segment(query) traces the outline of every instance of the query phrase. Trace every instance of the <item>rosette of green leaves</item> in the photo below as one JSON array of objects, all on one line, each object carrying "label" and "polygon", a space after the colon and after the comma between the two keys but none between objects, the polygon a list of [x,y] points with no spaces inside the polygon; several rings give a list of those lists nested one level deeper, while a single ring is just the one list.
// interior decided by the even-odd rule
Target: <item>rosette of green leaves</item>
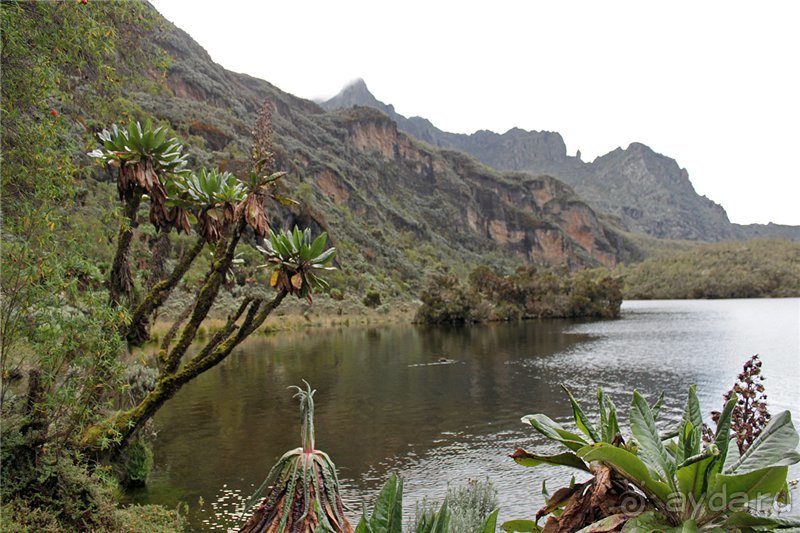
[{"label": "rosette of green leaves", "polygon": [[247,509],[268,489],[266,496],[240,531],[245,532],[324,531],[348,533],[354,531],[344,515],[335,466],[327,454],[315,448],[314,421],[314,391],[306,381],[306,388],[291,387],[297,391],[294,397],[299,399],[302,423],[301,430],[301,446],[284,454],[273,468],[246,506]]},{"label": "rosette of green leaves", "polygon": [[[601,404],[600,427],[594,426],[570,394],[576,424],[581,434],[570,431],[543,415],[530,415],[522,418],[546,437],[565,446],[569,450],[557,455],[539,455],[519,450],[513,456],[518,463],[528,466],[555,464],[596,472],[601,465],[610,469],[645,495],[648,504],[639,516],[625,512],[603,519],[627,523],[623,531],[648,531],[656,524],[660,530],[669,531],[674,528],[729,530],[752,527],[771,529],[800,526],[798,521],[754,514],[752,506],[757,503],[762,507],[784,502],[788,495],[787,474],[789,466],[800,461],[797,449],[799,438],[788,410],[774,416],[762,433],[741,456],[731,434],[731,414],[736,404],[736,399],[729,400],[722,410],[712,442],[704,443],[702,437],[703,421],[695,387],[691,386],[682,418],[675,431],[660,434],[655,425],[661,401],[651,407],[638,391],[634,391],[629,418],[633,442],[626,445],[620,437],[608,441],[616,424],[616,411],[602,408],[605,399],[600,391],[597,396]],[[516,521],[508,527],[524,522],[528,531],[538,531],[539,526],[529,521]],[[548,507],[548,512],[562,508],[570,503],[566,499]]]},{"label": "rosette of green leaves", "polygon": [[167,128],[163,126],[154,129],[151,121],[147,121],[143,127],[138,121],[131,122],[127,128],[120,128],[115,123],[109,131],[105,129],[97,135],[102,142],[102,147],[88,153],[92,157],[97,158],[108,164],[139,163],[149,159],[156,170],[171,173],[178,173],[186,167],[186,155],[182,155],[183,145],[177,138],[167,136]]},{"label": "rosette of green leaves", "polygon": [[197,218],[197,231],[208,243],[213,243],[219,240],[225,226],[234,220],[237,207],[244,200],[246,193],[245,187],[229,172],[221,172],[216,169],[201,168],[198,172],[183,175],[176,178],[170,188],[175,191],[171,196],[169,201],[171,205],[185,209],[195,213]]},{"label": "rosette of green leaves", "polygon": [[292,231],[284,230],[276,233],[270,230],[268,239],[264,239],[263,246],[258,247],[259,251],[265,254],[268,262],[265,266],[270,266],[274,268],[270,281],[271,286],[299,297],[305,298],[311,303],[314,290],[322,290],[328,286],[327,282],[318,275],[319,271],[336,269],[331,264],[335,257],[336,251],[333,247],[326,249],[327,235],[325,231],[312,241],[310,228],[301,232],[296,226]]},{"label": "rosette of green leaves", "polygon": [[148,120],[143,127],[139,122],[131,122],[127,128],[120,128],[115,123],[110,130],[104,130],[98,135],[103,147],[91,151],[88,155],[118,169],[117,187],[120,199],[127,203],[142,194],[147,194],[151,200],[150,220],[158,229],[167,226],[173,222],[166,204],[167,194],[160,175],[168,174],[179,175],[186,172],[186,155],[182,154],[183,146],[176,138],[168,137],[166,127],[153,128],[152,123]]}]

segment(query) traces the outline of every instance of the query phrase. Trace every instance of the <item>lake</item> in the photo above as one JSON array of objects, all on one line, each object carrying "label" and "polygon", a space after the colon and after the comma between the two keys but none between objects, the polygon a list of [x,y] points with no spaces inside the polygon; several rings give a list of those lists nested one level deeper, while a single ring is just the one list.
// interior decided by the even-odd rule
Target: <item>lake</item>
[{"label": "lake", "polygon": [[788,409],[800,421],[800,299],[669,301],[625,301],[620,319],[605,321],[544,320],[444,328],[403,325],[291,332],[251,339],[226,361],[186,386],[156,415],[155,470],[147,488],[130,495],[133,501],[173,505],[187,501],[192,524],[196,529],[223,530],[238,526],[241,505],[284,452],[300,445],[299,408],[288,388],[306,379],[316,390],[316,446],[330,454],[339,471],[344,499],[354,526],[363,500],[372,498],[392,471],[404,476],[406,517],[413,516],[415,502],[424,498],[441,500],[450,484],[460,485],[470,479],[491,479],[499,493],[502,520],[533,517],[543,498],[539,495],[542,478],[554,490],[573,473],[558,467],[523,468],[507,457],[518,447],[554,452],[519,418],[539,411],[562,423],[570,419],[572,411],[558,383],[567,383],[591,417],[597,386],[605,388],[625,419],[634,387],[653,400],[664,389],[667,417],[678,420],[690,384],[696,384],[705,415],[722,406],[722,394],[730,388],[748,356],[760,354],[771,413]]}]

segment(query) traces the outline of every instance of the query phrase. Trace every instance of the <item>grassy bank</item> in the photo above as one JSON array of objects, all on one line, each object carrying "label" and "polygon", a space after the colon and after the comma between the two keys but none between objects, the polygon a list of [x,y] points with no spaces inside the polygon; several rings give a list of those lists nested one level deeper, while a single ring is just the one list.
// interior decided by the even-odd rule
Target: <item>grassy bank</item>
[{"label": "grassy bank", "polygon": [[768,240],[753,240],[744,242],[728,242],[700,245],[684,250],[659,253],[641,263],[618,267],[613,273],[624,280],[623,295],[625,299],[705,299],[728,298],[800,297],[800,243]]}]

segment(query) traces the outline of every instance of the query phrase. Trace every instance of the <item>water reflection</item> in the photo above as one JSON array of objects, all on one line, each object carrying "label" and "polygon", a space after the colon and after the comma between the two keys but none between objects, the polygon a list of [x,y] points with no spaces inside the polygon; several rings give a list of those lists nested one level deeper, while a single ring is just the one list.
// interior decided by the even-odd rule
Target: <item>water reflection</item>
[{"label": "water reflection", "polygon": [[[200,528],[237,523],[233,511],[263,478],[282,452],[299,445],[299,410],[287,388],[306,378],[317,391],[317,445],[332,456],[340,470],[346,503],[358,511],[361,499],[372,495],[391,471],[401,471],[406,479],[407,511],[422,497],[441,498],[449,483],[490,476],[499,488],[504,518],[533,516],[542,477],[561,482],[570,474],[555,467],[535,471],[516,466],[507,456],[516,446],[543,446],[518,420],[524,413],[545,412],[555,419],[565,419],[571,414],[557,383],[567,382],[580,398],[591,399],[598,384],[607,390],[624,413],[634,386],[651,396],[662,390],[680,393],[669,396],[668,411],[676,416],[689,383],[698,383],[705,412],[717,406],[748,354],[761,352],[771,401],[800,415],[800,402],[792,390],[800,375],[800,299],[750,302],[626,302],[622,320],[596,322],[540,321],[455,328],[424,328],[401,326],[302,332],[252,339],[222,365],[191,383],[157,416],[156,473],[148,489],[134,496],[138,500],[173,504],[180,500],[190,503],[194,524]],[[202,508],[197,503],[200,496],[207,502]]]}]

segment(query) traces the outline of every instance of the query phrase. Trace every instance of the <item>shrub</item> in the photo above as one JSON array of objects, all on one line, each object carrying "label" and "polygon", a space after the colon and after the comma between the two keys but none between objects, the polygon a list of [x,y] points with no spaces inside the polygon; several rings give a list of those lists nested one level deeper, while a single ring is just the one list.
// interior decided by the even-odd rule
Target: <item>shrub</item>
[{"label": "shrub", "polygon": [[378,291],[373,289],[368,289],[362,301],[363,305],[370,308],[375,308],[381,305],[381,296]]},{"label": "shrub", "polygon": [[[735,531],[799,526],[800,521],[787,517],[768,516],[757,512],[788,501],[787,478],[788,466],[800,461],[797,447],[799,439],[788,410],[774,416],[748,449],[740,454],[732,437],[732,414],[738,402],[736,398],[728,399],[717,419],[716,431],[707,440],[702,438],[704,424],[695,387],[691,385],[682,419],[673,430],[660,434],[656,425],[664,395],[651,406],[635,389],[629,415],[631,437],[622,437],[614,404],[598,389],[599,424],[592,423],[566,387],[579,433],[570,431],[543,414],[528,415],[522,418],[546,438],[564,446],[566,450],[554,455],[542,455],[518,449],[512,456],[520,465],[534,467],[543,464],[568,466],[594,475],[585,483],[573,483],[555,492],[536,516],[536,521],[549,515],[544,531],[616,531],[623,527],[625,531]],[[516,521],[503,525],[507,531],[543,531],[534,521]]]},{"label": "shrub", "polygon": [[469,276],[469,287],[462,287],[455,277],[442,274],[432,277],[421,296],[422,303],[415,321],[429,323],[459,323],[492,320],[504,321],[525,318],[586,317],[613,318],[618,316],[622,300],[619,282],[603,270],[585,270],[572,274],[558,269],[540,270],[535,267],[521,267],[512,275],[502,276],[483,266],[478,266]]},{"label": "shrub", "polygon": [[430,279],[421,296],[422,306],[418,309],[414,321],[418,323],[426,323],[437,324],[450,323],[455,324],[460,323],[477,322],[488,318],[487,309],[482,304],[480,295],[472,289],[462,286],[454,276],[443,274],[437,274]]},{"label": "shrub", "polygon": [[[499,509],[490,507],[495,503],[496,493],[488,479],[486,483],[472,482],[466,487],[448,490],[448,495],[439,507],[424,500],[416,506],[415,520],[412,531],[416,533],[493,533],[496,529]],[[392,473],[378,496],[372,513],[368,515],[366,507],[355,531],[359,533],[402,533],[403,487],[403,480]]]},{"label": "shrub", "polygon": [[124,449],[121,455],[120,460],[117,466],[117,473],[122,485],[129,488],[145,486],[154,462],[153,453],[150,447],[140,439],[137,439]]},{"label": "shrub", "polygon": [[158,506],[136,506],[119,510],[113,495],[115,487],[112,480],[82,463],[78,457],[63,449],[43,451],[38,465],[31,460],[31,447],[35,445],[22,436],[15,421],[6,419],[4,423],[2,454],[2,495],[0,509],[0,522],[4,531],[56,532],[67,531],[183,531],[185,520],[177,513]]},{"label": "shrub", "polygon": [[329,294],[330,298],[337,301],[341,301],[344,299],[344,295],[342,291],[340,289],[336,288],[331,288],[329,292]]}]

